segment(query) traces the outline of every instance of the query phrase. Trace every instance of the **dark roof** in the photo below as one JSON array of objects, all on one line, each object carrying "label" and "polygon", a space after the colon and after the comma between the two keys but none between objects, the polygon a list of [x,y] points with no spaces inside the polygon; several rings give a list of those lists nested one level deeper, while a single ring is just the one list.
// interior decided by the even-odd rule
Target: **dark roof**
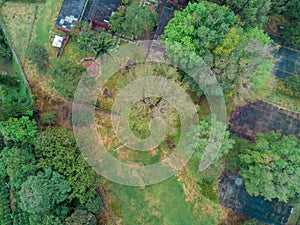
[{"label": "dark roof", "polygon": [[276,200],[270,201],[264,200],[264,197],[254,197],[249,195],[246,190],[243,182],[240,186],[240,179],[244,179],[236,173],[227,172],[222,174],[221,178],[219,180],[218,192],[219,198],[219,202],[224,206],[230,208],[234,211],[243,215],[251,217],[268,224],[279,225],[283,225],[287,223],[292,210],[292,206],[282,202]]},{"label": "dark roof", "polygon": [[91,7],[88,17],[88,19],[93,21],[96,22],[104,24],[108,26],[108,22],[113,12],[117,11],[118,7],[121,6],[122,2],[122,0],[94,0]]},{"label": "dark roof", "polygon": [[80,20],[83,14],[84,14],[85,6],[88,0],[64,0],[59,14],[56,21],[56,27],[59,29],[61,29],[66,31],[70,31],[76,21]]}]

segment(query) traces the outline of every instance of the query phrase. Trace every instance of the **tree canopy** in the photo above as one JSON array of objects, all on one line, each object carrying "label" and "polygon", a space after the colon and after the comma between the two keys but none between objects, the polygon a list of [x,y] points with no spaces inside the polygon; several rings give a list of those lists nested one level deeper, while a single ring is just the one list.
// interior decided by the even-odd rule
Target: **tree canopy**
[{"label": "tree canopy", "polygon": [[98,177],[94,171],[86,162],[80,152],[77,146],[76,141],[74,137],[72,132],[67,130],[63,128],[50,128],[41,133],[37,138],[35,142],[35,153],[38,161],[37,166],[40,168],[51,168],[64,176],[67,181],[69,182],[72,189],[68,198],[71,200],[75,198],[79,199],[80,202],[83,203],[87,202],[93,199],[96,195],[96,187],[99,181]]},{"label": "tree canopy", "polygon": [[271,5],[271,0],[214,0],[211,2],[215,2],[221,5],[225,5],[231,9],[240,19],[244,27],[256,27],[263,28],[267,20],[267,15],[270,9]]},{"label": "tree canopy", "polygon": [[156,25],[157,19],[157,17],[155,13],[151,11],[152,10],[148,7],[132,7],[128,6],[124,11],[120,10],[112,15],[109,22],[111,27],[114,32],[120,33],[129,36],[133,35],[133,37],[137,38],[141,38],[147,34],[148,33],[152,32]]},{"label": "tree canopy", "polygon": [[300,196],[300,179],[299,175],[300,171],[300,143],[298,138],[292,135],[284,136],[281,137],[279,132],[272,131],[268,134],[259,134],[255,143],[251,144],[246,150],[239,155],[241,168],[240,173],[244,178],[246,187],[248,193],[254,196],[262,196],[269,200],[277,198],[278,200],[286,202]]},{"label": "tree canopy", "polygon": [[71,189],[69,182],[65,180],[63,176],[58,173],[51,170],[52,169],[48,169],[44,172],[40,172],[35,176],[30,176],[23,184],[21,189],[19,193],[21,202],[21,206],[23,210],[31,214],[42,214],[51,210],[58,204],[62,202],[67,199],[68,193]]},{"label": "tree canopy", "polygon": [[[228,98],[234,98],[234,102],[238,104],[246,100],[250,101],[260,96],[265,88],[269,87],[269,83],[271,71],[273,64],[272,48],[270,38],[260,30],[256,28],[244,29],[237,24],[237,19],[233,12],[228,8],[224,6],[220,6],[214,3],[203,1],[204,2],[190,4],[182,11],[175,12],[175,16],[169,23],[166,28],[163,38],[166,44],[166,52],[169,58],[176,64],[181,66],[185,71],[199,66],[199,57],[203,60],[206,65],[215,75],[223,90]],[[183,80],[189,83],[192,91],[201,96],[203,93],[191,78],[187,74],[183,74]]]}]

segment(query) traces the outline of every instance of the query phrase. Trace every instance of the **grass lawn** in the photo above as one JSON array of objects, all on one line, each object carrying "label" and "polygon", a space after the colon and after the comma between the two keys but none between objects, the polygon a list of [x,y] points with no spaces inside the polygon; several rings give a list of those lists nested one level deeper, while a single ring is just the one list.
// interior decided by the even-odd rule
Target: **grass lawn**
[{"label": "grass lawn", "polygon": [[13,2],[9,1],[5,2],[0,11],[0,14],[6,27],[9,37],[21,61],[23,62],[28,44],[29,32],[30,25],[34,18],[32,18],[33,13],[35,6],[34,4],[23,3],[19,2]]},{"label": "grass lawn", "polygon": [[185,184],[176,177],[172,177],[164,182],[143,188],[137,187],[130,187],[112,183],[108,183],[110,198],[110,208],[120,219],[122,224],[154,224],[177,225],[200,224],[213,225],[218,223],[221,218],[222,213],[220,207],[212,202],[209,201],[202,196],[194,200],[189,200],[191,194]]}]

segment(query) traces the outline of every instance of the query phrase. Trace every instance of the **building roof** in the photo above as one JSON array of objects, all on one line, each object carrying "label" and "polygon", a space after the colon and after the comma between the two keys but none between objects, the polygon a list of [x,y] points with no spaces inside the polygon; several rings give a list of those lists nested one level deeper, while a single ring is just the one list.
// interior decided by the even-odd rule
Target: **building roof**
[{"label": "building roof", "polygon": [[94,0],[90,9],[89,16],[88,14],[88,19],[94,22],[103,24],[107,26],[109,25],[109,19],[113,12],[117,11],[118,7],[121,6],[122,2],[122,0]]},{"label": "building roof", "polygon": [[235,173],[231,173],[227,172],[223,173],[219,181],[218,191],[219,201],[223,206],[230,208],[234,211],[243,215],[251,217],[268,224],[278,225],[282,225],[287,224],[289,218],[292,211],[293,211],[293,207],[285,203],[276,200],[270,201],[264,200],[264,197],[254,197],[249,195],[246,190],[243,182],[243,178]]},{"label": "building roof", "polygon": [[84,13],[86,5],[88,1],[89,0],[64,0],[59,14],[56,21],[56,27],[67,32],[69,32],[74,25],[76,21],[80,20]]}]

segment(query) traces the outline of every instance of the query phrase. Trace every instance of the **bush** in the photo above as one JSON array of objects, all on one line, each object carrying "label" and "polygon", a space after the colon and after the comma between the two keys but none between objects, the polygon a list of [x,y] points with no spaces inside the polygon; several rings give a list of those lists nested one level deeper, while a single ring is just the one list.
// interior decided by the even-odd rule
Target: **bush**
[{"label": "bush", "polygon": [[102,201],[100,197],[98,195],[97,197],[90,202],[89,202],[85,204],[85,208],[90,212],[94,214],[96,214],[100,212],[102,205]]},{"label": "bush", "polygon": [[43,123],[43,124],[48,125],[54,125],[55,123],[56,118],[56,114],[55,112],[51,112],[49,113],[45,113],[41,115],[41,119]]},{"label": "bush", "polygon": [[36,43],[31,43],[29,46],[28,50],[27,48],[27,58],[33,62],[35,65],[36,63],[37,69],[41,72],[46,72],[47,68],[48,57],[49,57],[46,49],[44,46]]}]

